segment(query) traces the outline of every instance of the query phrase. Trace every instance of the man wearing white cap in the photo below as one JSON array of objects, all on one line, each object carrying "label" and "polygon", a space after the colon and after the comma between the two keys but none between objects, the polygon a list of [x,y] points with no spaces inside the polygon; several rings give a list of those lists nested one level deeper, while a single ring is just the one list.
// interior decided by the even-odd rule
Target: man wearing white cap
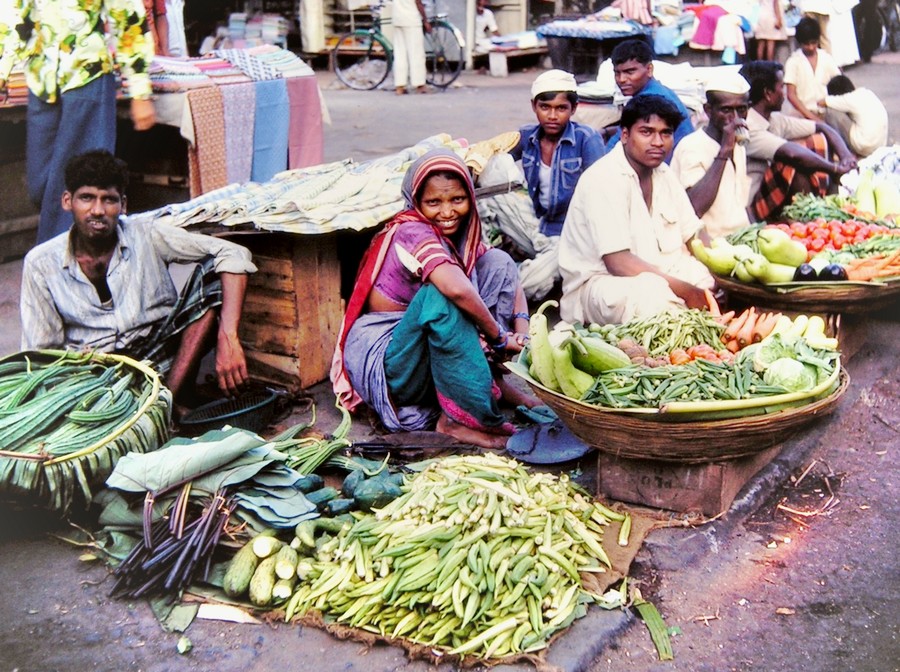
[{"label": "man wearing white cap", "polygon": [[708,124],[687,136],[676,146],[671,166],[687,192],[694,210],[700,218],[709,237],[724,236],[750,224],[746,208],[750,193],[750,182],[746,167],[746,152],[742,142],[747,132],[745,120],[749,110],[749,83],[736,71],[730,69],[712,75],[706,87],[706,102],[704,109],[709,119]]},{"label": "man wearing white cap", "polygon": [[575,76],[562,70],[554,69],[543,73],[535,79],[531,89],[532,106],[539,123],[521,127],[519,144],[510,153],[517,160],[521,159],[527,185],[537,215],[540,219],[540,232],[548,236],[559,236],[574,189],[583,172],[605,154],[604,144],[598,133],[593,128],[571,120],[578,103]]}]

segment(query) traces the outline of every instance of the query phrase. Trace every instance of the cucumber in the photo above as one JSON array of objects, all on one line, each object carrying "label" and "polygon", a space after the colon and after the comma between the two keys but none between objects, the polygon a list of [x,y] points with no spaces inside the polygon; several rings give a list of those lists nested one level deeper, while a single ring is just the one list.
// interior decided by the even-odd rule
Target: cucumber
[{"label": "cucumber", "polygon": [[583,346],[584,352],[578,347],[572,347],[572,361],[577,368],[591,375],[596,376],[605,371],[629,366],[631,361],[628,355],[620,349],[595,336],[586,336],[577,338],[578,343]]},{"label": "cucumber", "polygon": [[302,492],[306,494],[324,487],[324,480],[319,474],[311,474],[302,477],[297,481],[295,482],[294,486]]},{"label": "cucumber", "polygon": [[223,589],[228,596],[239,597],[247,592],[252,578],[259,563],[259,559],[254,552],[251,541],[238,550],[230,562],[223,579]]},{"label": "cucumber", "polygon": [[325,515],[332,516],[351,512],[355,507],[355,503],[354,499],[340,498],[336,498],[325,503],[323,512]]},{"label": "cucumber", "polygon": [[296,573],[296,568],[299,557],[298,552],[288,545],[283,545],[276,555],[275,568],[275,573],[278,579],[282,579],[286,580],[295,577]]},{"label": "cucumber", "polygon": [[305,494],[306,498],[320,509],[330,500],[338,498],[340,493],[333,487],[327,486]]},{"label": "cucumber", "polygon": [[265,607],[271,604],[273,596],[273,589],[277,579],[275,571],[277,555],[273,555],[262,560],[251,578],[248,591],[250,602],[256,606],[261,607]]}]

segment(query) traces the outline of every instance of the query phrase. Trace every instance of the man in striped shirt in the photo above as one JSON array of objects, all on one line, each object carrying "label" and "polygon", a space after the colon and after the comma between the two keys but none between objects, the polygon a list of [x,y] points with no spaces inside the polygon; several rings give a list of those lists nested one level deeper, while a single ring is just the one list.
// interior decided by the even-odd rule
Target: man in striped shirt
[{"label": "man in striped shirt", "polygon": [[[188,404],[181,398],[182,389],[188,390],[196,376],[203,355],[215,344],[216,373],[221,390],[232,396],[248,379],[247,365],[237,332],[249,273],[256,272],[249,251],[235,243],[161,224],[137,225],[119,219],[125,211],[126,165],[106,151],[99,150],[74,157],[65,167],[66,189],[62,196],[62,206],[73,218],[70,230],[32,249],[25,258],[20,303],[24,349],[70,349],[120,353],[151,361],[173,393],[177,412]],[[169,264],[197,262],[199,266],[179,295],[169,272]]]}]

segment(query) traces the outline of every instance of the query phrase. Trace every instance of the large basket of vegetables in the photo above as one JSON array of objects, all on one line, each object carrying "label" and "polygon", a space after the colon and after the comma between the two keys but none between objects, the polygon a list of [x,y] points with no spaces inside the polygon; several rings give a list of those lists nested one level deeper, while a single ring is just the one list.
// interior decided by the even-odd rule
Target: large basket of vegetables
[{"label": "large basket of vegetables", "polygon": [[709,249],[697,241],[691,242],[694,253],[715,274],[718,284],[734,299],[747,304],[787,310],[842,313],[860,313],[883,309],[900,300],[900,230],[892,220],[868,221],[863,214],[851,214],[852,206],[828,196],[824,199],[802,194],[784,212],[787,223],[747,227],[725,238],[714,239]]},{"label": "large basket of vegetables", "polygon": [[[574,434],[597,449],[623,457],[695,463],[743,457],[766,449],[813,420],[833,411],[850,381],[841,367],[835,339],[824,335],[824,320],[802,316],[780,320],[755,342],[749,330],[733,352],[722,343],[732,320],[748,320],[747,316],[713,316],[703,311],[675,311],[621,325],[555,330],[545,339],[539,331],[545,320],[539,310],[532,318],[532,344],[509,369],[527,381],[539,398],[553,409]],[[552,352],[552,358],[544,359],[544,348]]]},{"label": "large basket of vegetables", "polygon": [[168,440],[172,395],[160,382],[158,374],[145,364],[126,357],[110,354],[51,351],[19,352],[0,360],[0,496],[8,500],[35,503],[64,513],[77,504],[87,506],[111,472],[118,459],[127,452],[148,452],[156,449]]}]

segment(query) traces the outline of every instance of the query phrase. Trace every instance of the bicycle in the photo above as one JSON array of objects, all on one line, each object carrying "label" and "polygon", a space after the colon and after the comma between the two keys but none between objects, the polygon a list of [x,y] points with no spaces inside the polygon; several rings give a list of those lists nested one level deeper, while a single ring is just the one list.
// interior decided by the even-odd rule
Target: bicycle
[{"label": "bicycle", "polygon": [[[341,36],[332,51],[332,67],[339,80],[350,88],[358,90],[373,90],[383,83],[391,71],[393,59],[393,46],[386,36],[380,31],[385,22],[380,15],[384,6],[380,3],[371,7],[372,25],[369,29],[356,29]],[[426,71],[426,81],[433,86],[444,89],[457,79],[464,65],[464,39],[460,31],[447,20],[447,14],[439,13],[430,20],[432,28],[431,33],[425,33]]]}]

